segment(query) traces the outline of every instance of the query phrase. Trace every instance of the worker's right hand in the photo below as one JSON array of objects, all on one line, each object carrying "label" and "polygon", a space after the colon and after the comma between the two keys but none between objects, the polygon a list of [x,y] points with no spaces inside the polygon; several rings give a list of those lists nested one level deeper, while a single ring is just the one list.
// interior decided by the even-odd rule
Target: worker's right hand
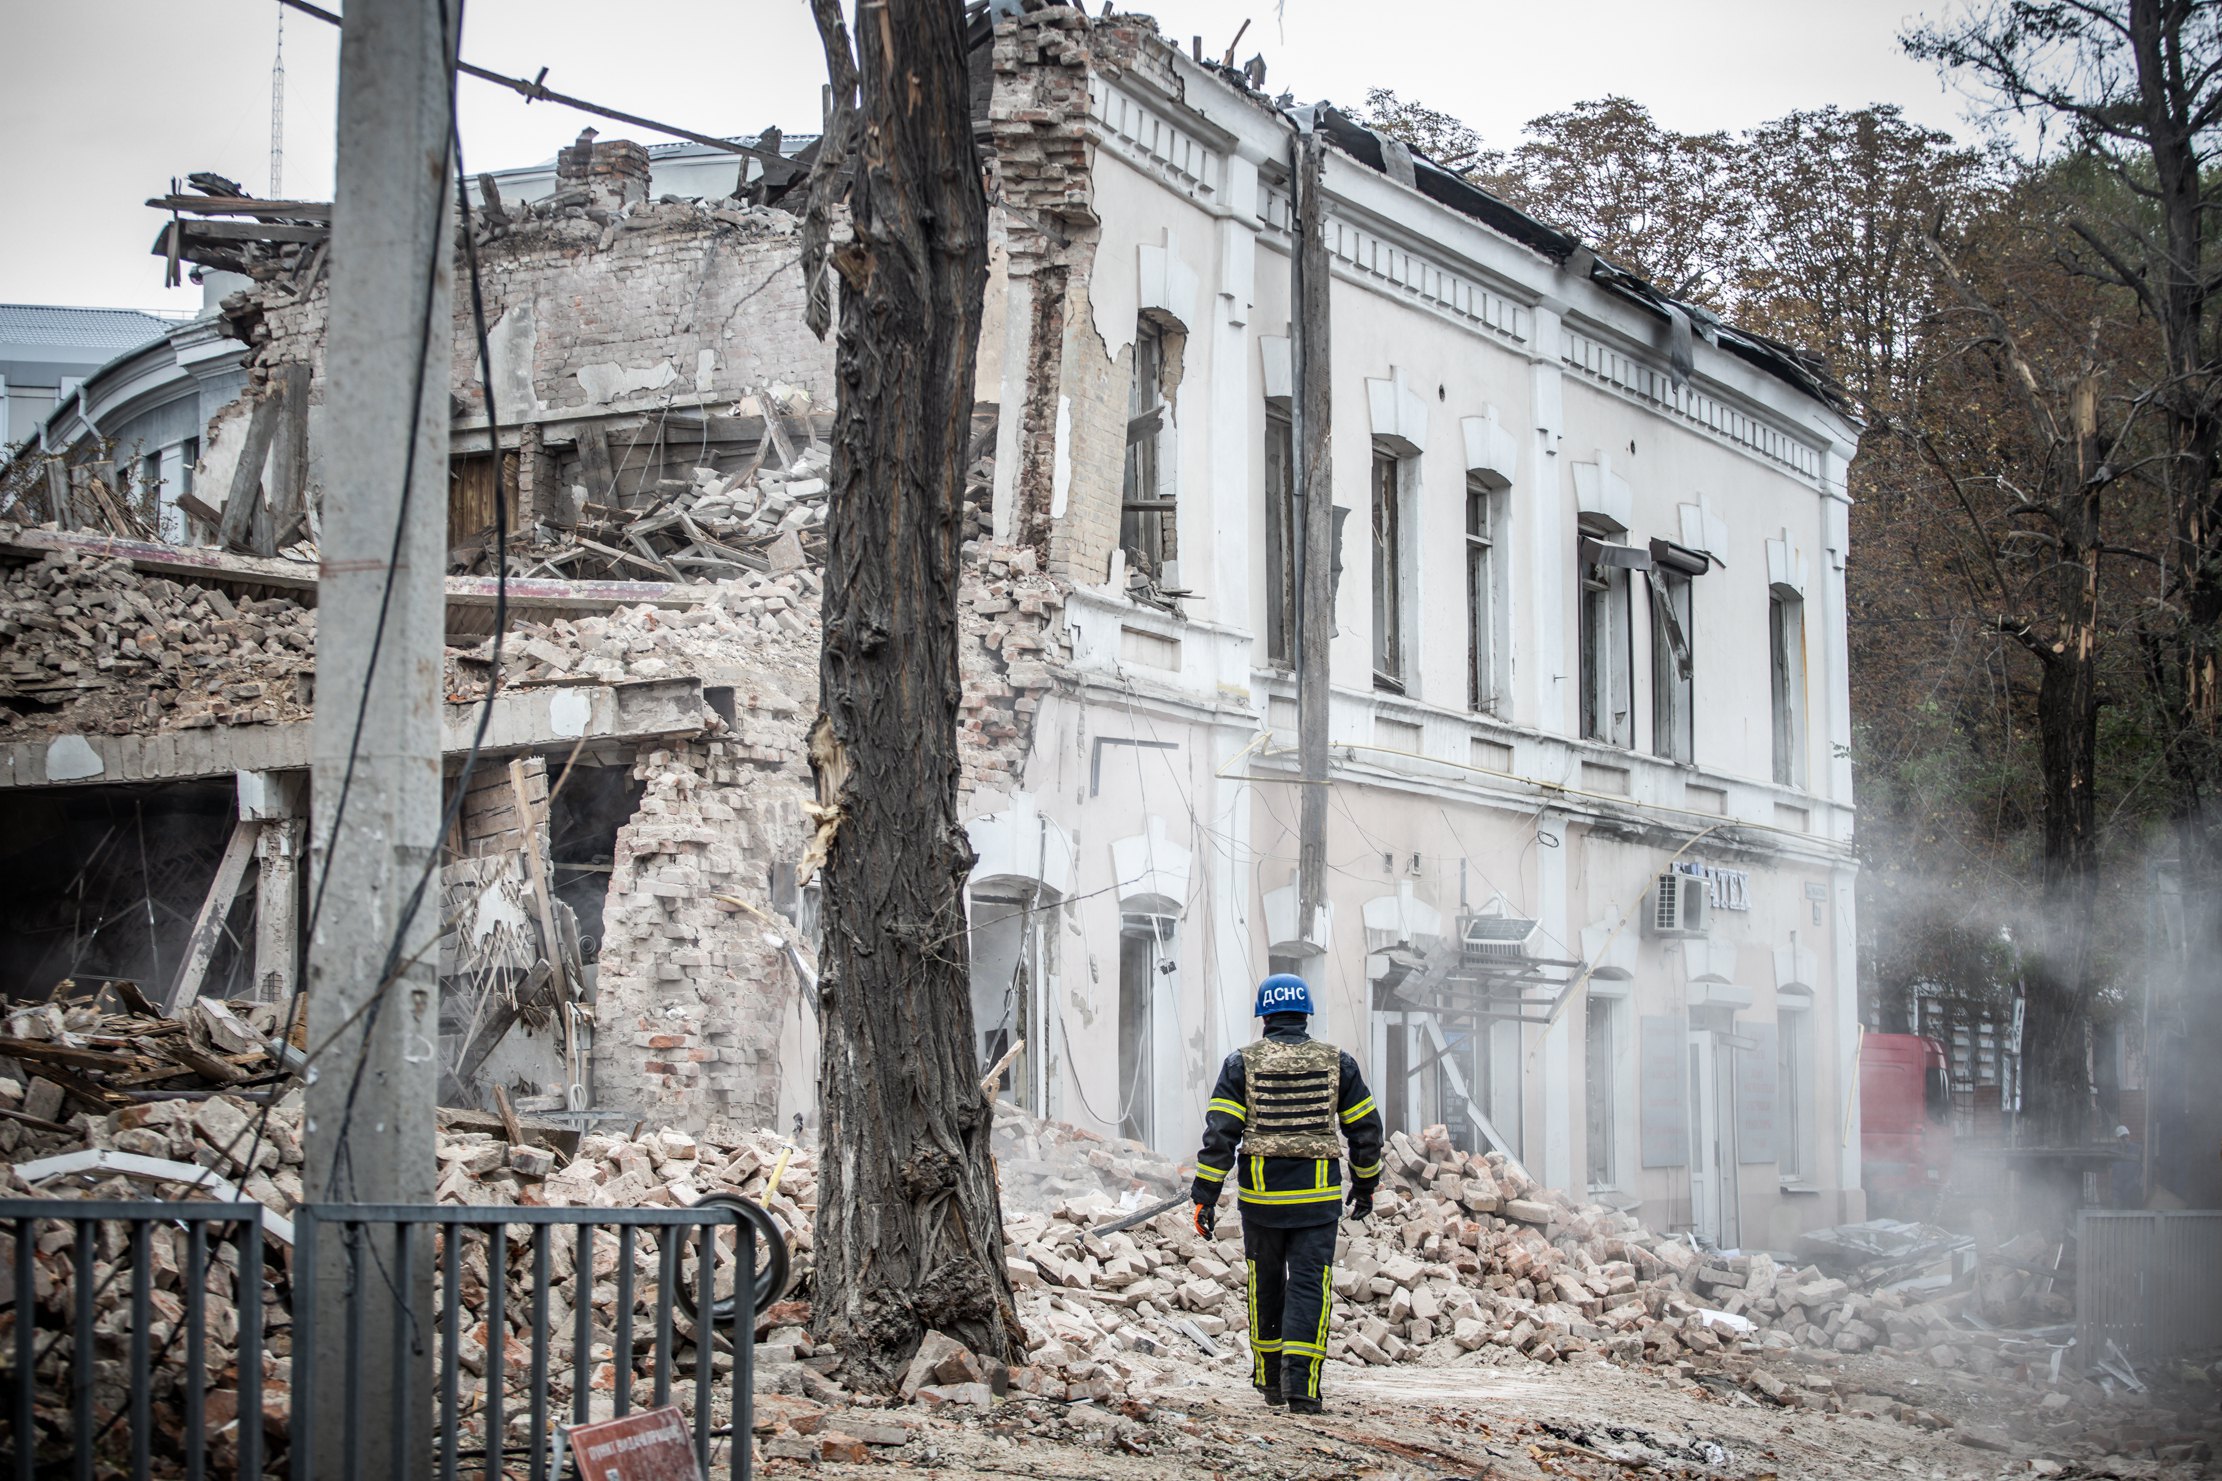
[{"label": "worker's right hand", "polygon": [[1199,1201],[1194,1204],[1194,1228],[1196,1233],[1203,1238],[1210,1239],[1215,1237],[1216,1215],[1216,1205]]},{"label": "worker's right hand", "polygon": [[1362,1222],[1373,1213],[1374,1195],[1371,1187],[1352,1190],[1346,1217],[1354,1222]]}]

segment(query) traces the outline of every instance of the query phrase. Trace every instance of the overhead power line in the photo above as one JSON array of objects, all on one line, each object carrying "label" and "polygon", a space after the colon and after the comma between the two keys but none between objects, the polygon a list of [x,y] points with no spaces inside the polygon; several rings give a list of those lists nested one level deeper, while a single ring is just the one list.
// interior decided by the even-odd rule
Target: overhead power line
[{"label": "overhead power line", "polygon": [[[547,69],[543,68],[539,77],[531,79],[509,76],[459,59],[457,69],[460,73],[503,86],[530,101],[550,102],[599,117],[660,132],[724,152],[785,163],[785,156],[626,112],[548,89],[542,82]],[[278,4],[338,27],[342,16],[305,0],[278,0]]]}]

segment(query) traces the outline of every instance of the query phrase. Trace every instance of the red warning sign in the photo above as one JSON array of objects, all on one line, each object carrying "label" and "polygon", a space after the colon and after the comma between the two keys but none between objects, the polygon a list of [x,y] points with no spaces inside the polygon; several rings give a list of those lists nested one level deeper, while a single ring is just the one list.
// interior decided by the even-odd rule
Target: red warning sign
[{"label": "red warning sign", "polygon": [[573,1427],[566,1434],[582,1481],[703,1481],[688,1427],[679,1408],[670,1406]]}]

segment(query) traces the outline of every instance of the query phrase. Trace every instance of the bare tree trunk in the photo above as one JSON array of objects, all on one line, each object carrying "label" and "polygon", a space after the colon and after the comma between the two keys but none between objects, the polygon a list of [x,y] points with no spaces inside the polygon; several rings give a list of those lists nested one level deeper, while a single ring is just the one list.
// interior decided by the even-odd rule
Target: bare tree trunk
[{"label": "bare tree trunk", "polygon": [[806,270],[815,285],[827,253],[829,207],[847,156],[853,240],[830,250],[839,281],[838,383],[821,668],[822,710],[811,739],[825,886],[821,972],[823,1155],[815,1248],[814,1335],[838,1349],[852,1385],[887,1387],[928,1328],[943,1330],[989,1358],[1018,1358],[1019,1326],[1004,1264],[999,1196],[989,1146],[993,1109],[981,1090],[970,1002],[962,887],[972,861],[957,815],[958,596],[961,486],[985,277],[985,200],[968,111],[962,12],[957,0],[882,0],[860,24],[855,68],[836,0],[814,0],[838,100],[815,191]]},{"label": "bare tree trunk", "polygon": [[2106,478],[2098,431],[2096,381],[2085,375],[2069,389],[2068,422],[2074,441],[2058,477],[2064,487],[2048,501],[2056,544],[2049,580],[2053,638],[2033,645],[2041,665],[2037,710],[2043,790],[2043,913],[2034,958],[2025,957],[2024,1116],[2028,1141],[2067,1146],[2085,1139],[2090,1083],[2087,1041],[2092,980],[2092,939],[2096,925],[2096,789],[2101,501]]}]

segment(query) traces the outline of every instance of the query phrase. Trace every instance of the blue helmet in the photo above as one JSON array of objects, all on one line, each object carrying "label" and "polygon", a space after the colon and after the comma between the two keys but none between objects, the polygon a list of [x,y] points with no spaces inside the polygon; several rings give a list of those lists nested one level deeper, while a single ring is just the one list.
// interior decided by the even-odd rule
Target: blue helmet
[{"label": "blue helmet", "polygon": [[1315,1010],[1308,984],[1299,976],[1287,973],[1276,973],[1265,978],[1258,986],[1252,1015],[1259,1018],[1278,1013],[1299,1013],[1312,1016]]}]

